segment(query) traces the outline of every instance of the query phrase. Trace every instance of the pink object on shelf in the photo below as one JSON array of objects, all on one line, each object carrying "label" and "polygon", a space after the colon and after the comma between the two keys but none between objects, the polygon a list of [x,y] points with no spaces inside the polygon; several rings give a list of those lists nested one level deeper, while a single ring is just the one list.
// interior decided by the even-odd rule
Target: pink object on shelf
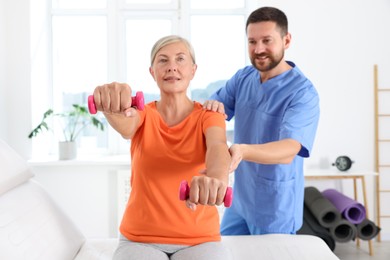
[{"label": "pink object on shelf", "polygon": [[[132,97],[132,106],[138,107],[136,108],[139,110],[144,110],[144,97],[143,92],[139,91],[137,93],[136,91],[136,96]],[[88,108],[90,113],[92,114],[96,114],[97,112],[97,111],[93,95],[89,95],[91,96],[88,96]]]},{"label": "pink object on shelf", "polygon": [[[187,181],[183,180],[180,184],[179,191],[179,199],[182,200],[186,200],[189,196],[190,187],[189,186]],[[233,191],[231,187],[228,187],[224,198],[224,205],[225,207],[229,207],[232,205],[233,195]]]}]

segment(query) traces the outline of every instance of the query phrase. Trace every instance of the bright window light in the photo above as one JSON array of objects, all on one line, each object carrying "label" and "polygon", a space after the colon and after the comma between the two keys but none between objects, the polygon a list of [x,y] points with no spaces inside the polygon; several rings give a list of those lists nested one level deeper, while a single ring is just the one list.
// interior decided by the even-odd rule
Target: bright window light
[{"label": "bright window light", "polygon": [[167,4],[172,2],[172,0],[126,0],[126,3],[129,4],[144,4],[142,5],[147,4]]},{"label": "bright window light", "polygon": [[53,8],[70,9],[97,9],[106,8],[107,4],[107,0],[52,0],[52,4]]},{"label": "bright window light", "polygon": [[245,65],[246,46],[244,24],[245,23],[244,16],[238,15],[195,15],[191,17],[191,41],[194,47],[197,59],[198,68],[197,73],[190,86],[194,89],[199,88],[203,89],[216,82],[229,79],[237,70]]},{"label": "bright window light", "polygon": [[[34,67],[32,71],[32,81],[34,89],[32,101],[34,123],[42,117],[42,113],[49,108],[59,111],[65,111],[73,104],[86,104],[87,98],[97,86],[113,81],[126,82],[136,91],[143,91],[146,103],[159,98],[159,89],[149,72],[150,62],[150,52],[153,44],[161,37],[171,34],[178,34],[188,39],[194,47],[198,69],[189,89],[189,94],[191,98],[202,103],[240,68],[244,66],[247,60],[245,29],[245,18],[250,11],[246,0],[53,0],[38,2],[42,5],[33,5],[31,19],[36,19],[31,23],[33,36],[32,48],[34,55]],[[104,151],[113,154],[128,152],[129,143],[107,126],[108,131],[100,132],[89,130],[83,132],[79,147],[87,153]],[[233,127],[228,126],[229,142]],[[54,144],[44,148],[53,152]],[[41,145],[33,142],[33,149]]]},{"label": "bright window light", "polygon": [[126,61],[127,67],[127,80],[129,85],[136,91],[142,91],[144,92],[146,103],[156,99],[159,90],[155,82],[149,72],[150,62],[150,53],[154,43],[160,38],[167,35],[172,34],[172,24],[171,20],[158,19],[158,20],[149,19],[147,20],[128,20],[126,24],[126,41],[127,57]]},{"label": "bright window light", "polygon": [[225,9],[244,8],[245,6],[245,0],[194,0],[196,1],[191,1],[191,8],[196,9]]},{"label": "bright window light", "polygon": [[54,88],[65,93],[71,93],[90,92],[97,86],[107,81],[107,24],[106,17],[102,16],[55,16],[53,19],[53,60]]}]

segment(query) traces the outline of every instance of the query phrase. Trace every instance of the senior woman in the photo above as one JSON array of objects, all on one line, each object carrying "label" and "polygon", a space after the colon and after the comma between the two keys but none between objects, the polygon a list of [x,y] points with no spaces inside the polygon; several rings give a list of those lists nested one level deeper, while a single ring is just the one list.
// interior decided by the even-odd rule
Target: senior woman
[{"label": "senior woman", "polygon": [[[150,72],[160,90],[160,100],[146,104],[143,111],[136,110],[131,103],[131,87],[123,83],[112,83],[97,87],[94,92],[94,98],[97,110],[102,111],[112,127],[126,139],[131,139],[131,194],[120,227],[120,237],[119,244],[114,256],[114,260],[145,259],[171,259],[224,260],[232,258],[221,242],[218,210],[213,206],[222,204],[228,183],[228,172],[230,164],[230,157],[226,140],[224,115],[203,109],[201,104],[190,99],[187,95],[187,91],[197,69],[193,48],[187,40],[174,34],[159,39],[152,48]],[[178,190],[181,180],[188,180],[190,184],[190,194],[185,203],[178,198]]]}]

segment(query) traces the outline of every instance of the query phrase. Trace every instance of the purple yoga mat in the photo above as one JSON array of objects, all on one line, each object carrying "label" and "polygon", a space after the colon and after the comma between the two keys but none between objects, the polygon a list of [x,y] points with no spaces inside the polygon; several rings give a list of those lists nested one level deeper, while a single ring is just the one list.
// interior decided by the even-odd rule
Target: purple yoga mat
[{"label": "purple yoga mat", "polygon": [[338,191],[334,189],[328,189],[322,192],[323,196],[327,198],[340,212],[344,218],[353,224],[360,224],[366,217],[366,211],[364,206],[358,202],[346,196]]}]

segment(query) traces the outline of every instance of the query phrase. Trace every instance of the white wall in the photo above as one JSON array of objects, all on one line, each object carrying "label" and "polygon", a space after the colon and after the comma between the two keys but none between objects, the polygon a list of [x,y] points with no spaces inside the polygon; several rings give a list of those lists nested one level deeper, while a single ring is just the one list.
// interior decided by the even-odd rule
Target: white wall
[{"label": "white wall", "polygon": [[[5,103],[6,97],[5,88],[6,84],[5,80],[6,72],[5,74],[6,54],[6,48],[5,44],[6,34],[6,28],[5,21],[6,23],[5,14],[5,3],[4,1],[0,1],[0,58],[0,111],[5,111]],[[6,137],[6,130],[5,123],[0,123],[0,138],[2,137]],[[7,122],[6,119],[6,115],[8,114],[0,112],[0,122]]]},{"label": "white wall", "polygon": [[[379,83],[381,87],[390,87],[390,35],[388,34],[390,22],[390,0],[330,0],[324,1],[294,0],[257,1],[262,5],[271,5],[281,8],[288,15],[293,39],[291,47],[286,53],[288,59],[294,61],[301,70],[313,81],[319,92],[321,101],[321,118],[312,157],[306,161],[307,168],[317,168],[325,162],[328,166],[339,155],[348,155],[355,161],[353,169],[374,170],[374,109],[373,86],[373,64],[379,64]],[[26,137],[31,127],[30,110],[30,75],[29,0],[2,0],[0,4],[0,82],[0,136],[22,155],[29,159],[31,149],[30,140]],[[373,181],[368,185],[369,193],[373,194]]]},{"label": "white wall", "polygon": [[0,91],[2,98],[0,115],[1,125],[0,137],[3,139],[20,154],[26,158],[30,157],[31,146],[27,136],[31,128],[31,116],[30,112],[31,108],[30,87],[30,21],[30,1],[26,0],[20,0],[6,1],[2,0],[0,6],[2,10],[1,21],[4,26],[0,30],[0,39],[5,42],[0,46],[0,51],[3,69],[0,75],[4,74],[0,82],[1,86]]},{"label": "white wall", "polygon": [[355,162],[353,168],[374,169],[374,116],[373,65],[378,64],[382,83],[390,87],[390,60],[390,35],[386,33],[389,29],[390,19],[390,2],[386,0],[368,1],[370,0],[318,1],[297,0],[293,1],[281,0],[275,1],[260,1],[264,5],[274,5],[284,10],[288,14],[292,36],[292,44],[286,54],[288,59],[294,61],[316,86],[321,100],[321,117],[317,136],[312,156],[307,162],[308,166],[312,165],[317,166],[321,160],[334,161],[338,155],[349,155]]}]

